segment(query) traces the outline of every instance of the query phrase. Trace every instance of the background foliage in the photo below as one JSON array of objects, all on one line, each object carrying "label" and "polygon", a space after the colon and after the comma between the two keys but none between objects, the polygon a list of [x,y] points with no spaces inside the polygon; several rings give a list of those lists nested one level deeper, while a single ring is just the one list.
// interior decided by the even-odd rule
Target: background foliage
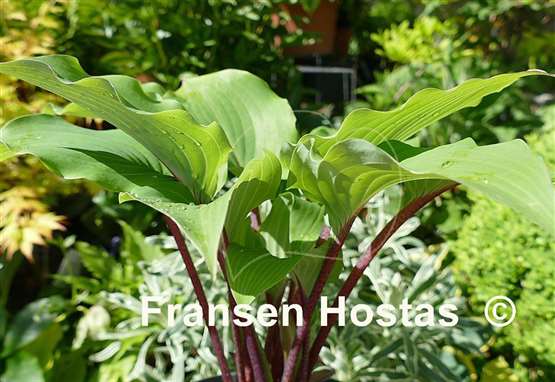
[{"label": "background foliage", "polygon": [[[146,330],[139,328],[137,306],[140,296],[161,292],[171,301],[186,303],[194,298],[172,242],[162,233],[157,215],[133,204],[118,205],[113,195],[101,192],[92,184],[60,182],[31,158],[13,159],[0,167],[0,244],[5,252],[0,258],[0,381],[72,381],[187,380],[211,377],[217,373],[206,333],[157,323]],[[464,310],[464,325],[450,331],[410,331],[394,328],[384,334],[381,330],[349,327],[334,334],[324,354],[325,365],[341,371],[334,377],[340,380],[376,380],[375,369],[387,369],[382,379],[489,381],[552,381],[555,371],[555,334],[553,241],[508,210],[480,197],[458,192],[423,213],[420,221],[414,220],[390,244],[357,291],[353,302],[375,303],[425,284],[418,299],[454,302]],[[173,88],[191,76],[230,67],[249,70],[268,81],[279,93],[295,100],[301,90],[294,60],[283,51],[286,46],[306,43],[315,38],[300,29],[291,34],[285,27],[290,17],[283,7],[296,1],[267,0],[255,2],[239,0],[194,1],[160,0],[148,3],[133,1],[71,0],[15,2],[0,0],[0,60],[55,52],[76,55],[90,74],[123,73],[145,80],[155,79]],[[534,67],[554,71],[555,7],[551,1],[428,0],[344,1],[340,11],[353,29],[348,58],[356,64],[360,79],[357,102],[349,107],[368,105],[375,109],[391,109],[425,87],[449,88],[467,79]],[[437,145],[471,137],[483,145],[522,136],[554,167],[554,118],[552,83],[531,78],[498,95],[490,96],[478,108],[466,109],[440,122],[417,137],[414,144]],[[61,104],[60,99],[2,75],[0,79],[0,124],[19,115],[50,109],[50,104]],[[396,203],[395,191],[372,200],[366,222],[356,229],[343,258],[346,268],[388,217],[388,206]],[[495,333],[479,320],[485,301],[499,293],[517,300],[518,318],[514,325]],[[224,285],[212,285],[210,300],[216,302],[225,294]],[[94,128],[109,127],[101,121],[75,119],[81,125]],[[313,109],[326,113],[326,105],[309,105]],[[337,122],[343,115],[327,115]],[[207,270],[202,279],[210,283]]]},{"label": "background foliage", "polygon": [[[513,212],[480,197],[472,196],[474,202],[470,215],[464,222],[458,238],[452,245],[452,251],[458,255],[455,267],[462,286],[470,297],[473,308],[478,313],[482,311],[487,300],[494,295],[503,295],[508,296],[515,301],[519,317],[518,321],[504,329],[488,351],[508,358],[515,362],[524,380],[535,379],[537,375],[546,380],[554,378],[554,353],[551,344],[554,340],[555,311],[551,302],[554,298],[555,262],[554,256],[555,244],[551,238],[543,232],[531,227]],[[555,131],[552,124],[540,133],[527,138],[538,153],[543,155],[553,170],[555,166]]]}]

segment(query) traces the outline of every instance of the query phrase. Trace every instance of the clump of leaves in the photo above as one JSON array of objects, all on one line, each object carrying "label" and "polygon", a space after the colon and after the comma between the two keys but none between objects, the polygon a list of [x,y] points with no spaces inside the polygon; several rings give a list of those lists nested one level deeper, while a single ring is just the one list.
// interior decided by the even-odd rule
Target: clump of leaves
[{"label": "clump of leaves", "polygon": [[[312,338],[310,331],[319,300],[332,274],[351,227],[371,197],[392,185],[404,184],[404,195],[400,210],[375,238],[338,292],[337,297],[348,297],[364,271],[396,229],[434,198],[460,184],[508,206],[552,233],[554,214],[554,190],[545,164],[520,140],[480,147],[471,138],[435,148],[413,147],[404,141],[433,123],[465,107],[476,106],[484,96],[500,91],[522,77],[546,74],[540,71],[528,71],[470,80],[451,90],[428,89],[418,93],[399,108],[385,113],[363,108],[350,113],[334,135],[324,137],[310,133],[298,139],[294,114],[286,101],[276,96],[264,82],[248,72],[227,70],[189,79],[176,91],[168,94],[157,84],[142,85],[130,77],[116,75],[96,77],[87,75],[72,56],[47,56],[0,63],[0,73],[10,74],[55,93],[71,101],[60,113],[101,118],[119,129],[98,132],[77,127],[56,116],[40,115],[17,118],[2,128],[1,138],[3,157],[32,153],[51,169],[67,179],[85,178],[119,194],[122,202],[139,201],[161,212],[174,236],[201,306],[206,310],[209,303],[188,247],[195,247],[213,276],[221,275],[228,283],[230,308],[239,303],[253,304],[267,298],[279,308],[284,300],[281,291],[287,290],[292,299],[304,302],[303,321],[294,333],[276,326],[266,338],[265,352],[258,344],[253,326],[234,327],[236,372],[240,381],[250,374],[256,380],[308,380],[337,316]],[[216,327],[207,327],[225,381],[232,381],[229,365]],[[282,334],[292,335],[293,341],[282,341]]]},{"label": "clump of leaves", "polygon": [[[123,235],[117,258],[103,249],[84,242],[76,242],[74,248],[70,249],[66,256],[67,260],[64,272],[55,276],[58,279],[71,285],[77,300],[87,302],[93,305],[96,301],[93,296],[103,291],[110,292],[117,290],[123,293],[134,294],[144,280],[140,276],[140,262],[151,261],[163,255],[161,249],[156,246],[146,243],[143,235],[121,220]],[[78,276],[78,270],[72,264],[72,258],[80,264],[89,275],[88,277]]]},{"label": "clump of leaves", "polygon": [[[209,337],[204,335],[202,326],[188,327],[178,320],[174,326],[162,317],[151,316],[148,327],[141,326],[141,307],[143,298],[163,295],[164,303],[193,304],[196,299],[193,288],[173,239],[163,235],[144,238],[141,233],[124,224],[124,238],[118,256],[121,266],[117,267],[115,258],[106,261],[104,251],[100,248],[78,244],[67,253],[66,259],[77,257],[85,272],[78,274],[60,274],[55,277],[72,285],[72,305],[83,314],[78,322],[72,344],[72,348],[84,355],[94,364],[99,364],[98,373],[108,380],[117,380],[122,374],[129,379],[146,379],[156,381],[181,381],[214,376],[218,371],[218,365],[211,346]],[[207,298],[213,302],[224,303],[227,296],[226,284],[221,280],[213,279],[205,267],[199,267],[199,276],[207,288]],[[223,336],[224,344],[231,346],[229,336]],[[116,272],[109,271],[116,265]]]},{"label": "clump of leaves", "polygon": [[462,37],[457,40],[457,29],[449,22],[442,22],[434,17],[422,16],[417,19],[411,27],[408,21],[404,21],[387,29],[380,33],[373,34],[371,38],[381,46],[377,53],[386,57],[395,62],[406,63],[414,63],[427,64],[434,63],[443,59],[445,55],[455,52],[454,59],[477,54],[471,50],[466,50],[460,49],[464,40]]}]

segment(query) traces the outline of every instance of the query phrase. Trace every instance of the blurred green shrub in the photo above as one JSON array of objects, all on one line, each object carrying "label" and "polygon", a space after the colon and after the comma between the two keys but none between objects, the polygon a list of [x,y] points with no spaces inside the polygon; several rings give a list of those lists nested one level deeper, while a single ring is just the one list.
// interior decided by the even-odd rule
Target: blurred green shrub
[{"label": "blurred green shrub", "polygon": [[65,15],[59,19],[65,24],[66,29],[57,31],[59,38],[55,48],[57,52],[70,54],[78,57],[83,65],[91,74],[110,73],[122,73],[147,80],[153,77],[173,88],[178,84],[179,78],[183,73],[207,73],[226,68],[235,68],[248,70],[267,80],[284,81],[292,74],[293,60],[283,55],[283,47],[302,42],[302,30],[291,34],[284,28],[289,16],[280,6],[293,1],[279,0],[252,1],[246,0],[211,0],[159,0],[146,2],[135,0],[105,1],[93,0],[81,0],[68,3],[65,7]]},{"label": "blurred green shrub", "polygon": [[[555,36],[555,31],[549,27],[553,24],[555,4],[549,0],[507,0],[503,1],[489,0],[471,0],[462,2],[457,0],[394,0],[384,1],[362,0],[344,0],[344,7],[348,12],[353,28],[353,47],[352,54],[365,54],[374,50],[376,46],[370,42],[371,36],[392,29],[385,34],[391,36],[409,34],[416,37],[434,31],[433,38],[428,43],[437,43],[452,33],[463,44],[464,48],[479,50],[490,62],[496,62],[500,71],[514,68],[523,69],[527,67],[546,67],[554,64],[555,52],[550,47]],[[442,22],[444,26],[434,25],[428,22],[418,21],[419,18],[434,18]],[[416,46],[421,43],[416,39]],[[415,48],[409,45],[410,50]]]},{"label": "blurred green shrub", "polygon": [[459,36],[466,36],[465,46],[478,49],[501,70],[506,70],[512,68],[520,70],[529,67],[539,67],[550,70],[555,58],[555,52],[550,47],[555,36],[555,31],[551,26],[554,21],[555,13],[555,4],[550,0],[507,0],[503,1],[491,0],[473,0],[462,2],[455,0],[423,0],[420,2],[424,7],[421,13],[434,15],[443,20],[451,19],[457,26]]},{"label": "blurred green shrub", "polygon": [[[68,308],[67,301],[60,296],[52,296],[38,299],[27,305],[9,320],[6,313],[0,305],[0,341],[2,345],[0,353],[0,382],[30,382],[61,381],[57,377],[64,376],[73,378],[64,380],[79,380],[74,378],[79,378],[84,375],[85,364],[70,365],[68,361],[73,355],[67,351],[62,351],[63,321]],[[49,370],[49,374],[52,378],[46,379],[43,370]],[[67,374],[60,374],[63,368],[71,372]],[[54,360],[61,362],[53,366]]]},{"label": "blurred green shrub", "polygon": [[463,46],[464,36],[457,35],[457,29],[450,20],[443,22],[434,17],[422,16],[415,20],[414,24],[411,26],[408,20],[406,20],[385,30],[381,33],[372,35],[373,40],[377,42],[382,48],[375,51],[379,54],[393,61],[401,63],[433,63],[443,60],[445,56],[450,54],[461,55],[471,55],[474,53],[470,50],[466,52],[460,48]]},{"label": "blurred green shrub", "polygon": [[[455,268],[460,284],[468,296],[473,310],[478,314],[482,313],[487,300],[496,295],[505,295],[515,301],[518,313],[515,322],[497,333],[497,340],[491,350],[492,354],[504,353],[506,358],[510,355],[511,360],[517,368],[528,367],[521,374],[524,381],[547,381],[555,379],[555,304],[555,241],[545,233],[532,226],[509,210],[483,198],[472,195],[474,203],[469,217],[465,220],[457,240],[452,243],[452,251],[456,257]],[[551,165],[551,171],[555,170],[555,129],[552,128],[544,132],[530,136],[528,140],[530,144]]]}]

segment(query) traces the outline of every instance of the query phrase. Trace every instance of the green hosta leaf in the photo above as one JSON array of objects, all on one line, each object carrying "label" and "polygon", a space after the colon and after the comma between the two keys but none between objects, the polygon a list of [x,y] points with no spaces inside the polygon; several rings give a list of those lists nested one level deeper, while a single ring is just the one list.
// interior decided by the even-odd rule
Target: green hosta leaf
[{"label": "green hosta leaf", "polygon": [[247,249],[235,246],[229,246],[226,259],[227,261],[228,279],[238,301],[238,303],[249,303],[257,296],[261,293],[269,289],[284,279],[287,275],[295,266],[303,256],[296,255],[286,258],[278,258],[273,256],[263,248],[255,249]]},{"label": "green hosta leaf", "polygon": [[213,275],[217,272],[217,253],[228,210],[229,200],[231,196],[230,191],[210,203],[198,205],[175,202],[170,202],[145,196],[140,194],[120,194],[120,202],[135,200],[139,201],[170,217],[181,229],[185,233],[185,237],[192,243],[205,259],[208,268]]},{"label": "green hosta leaf", "polygon": [[448,186],[452,185],[456,182],[440,179],[425,179],[423,180],[410,181],[403,184],[403,193],[401,201],[400,208],[403,208],[416,199],[435,192],[448,188]]},{"label": "green hosta leaf", "polygon": [[265,200],[271,198],[276,194],[281,177],[281,166],[276,156],[268,152],[264,157],[250,162],[230,190],[210,203],[199,205],[176,202],[170,202],[150,197],[140,194],[127,193],[120,196],[120,201],[137,200],[148,205],[172,218],[203,256],[211,273],[215,274],[217,270],[217,252],[224,227],[229,228],[231,241],[233,241],[237,222],[251,210]]},{"label": "green hosta leaf", "polygon": [[378,145],[378,147],[386,152],[393,157],[398,161],[401,161],[427,151],[431,149],[430,147],[416,147],[406,143],[399,141],[393,140],[389,140],[391,141],[386,141]]},{"label": "green hosta leaf", "polygon": [[513,208],[549,231],[553,233],[554,209],[554,193],[547,169],[541,159],[532,153],[523,141],[513,141],[489,146],[479,147],[470,139],[429,150],[408,158],[400,162],[372,143],[358,139],[349,139],[333,145],[322,159],[312,152],[309,145],[299,145],[291,163],[291,184],[304,190],[310,197],[323,203],[328,211],[332,225],[336,231],[376,193],[391,185],[403,182],[428,179],[449,180],[461,183],[470,188],[484,193],[492,198]]},{"label": "green hosta leaf", "polygon": [[263,201],[274,198],[277,193],[280,184],[282,173],[281,165],[279,160],[275,155],[270,152],[266,152],[262,158],[250,161],[241,174],[237,181],[233,186],[230,202],[230,211],[226,223],[226,229],[231,241],[236,242],[235,238],[241,228],[241,220],[246,217],[251,210],[260,205]]},{"label": "green hosta leaf", "polygon": [[[418,198],[439,190],[444,189],[450,185],[454,185],[453,181],[441,179],[424,179],[422,180],[410,181],[403,183],[403,193],[400,207],[402,208]],[[432,148],[420,147],[415,147],[399,141],[385,141],[378,146],[399,161],[402,161],[411,157],[430,150]]]},{"label": "green hosta leaf", "polygon": [[425,89],[417,93],[399,108],[385,112],[367,109],[358,109],[349,114],[343,122],[337,134],[329,137],[319,137],[316,147],[319,154],[323,155],[336,143],[349,138],[358,138],[366,140],[377,145],[388,140],[405,140],[437,121],[464,108],[478,105],[485,96],[499,92],[522,77],[533,75],[548,75],[544,72],[539,70],[530,70],[522,72],[503,74],[486,79],[470,79],[456,87],[448,90],[432,89]]},{"label": "green hosta leaf", "polygon": [[38,157],[51,170],[67,179],[85,179],[94,181],[110,191],[135,193],[165,200],[176,200],[191,201],[192,196],[186,187],[172,178],[167,170],[154,155],[133,139],[120,130],[98,131],[81,128],[73,125],[60,118],[47,115],[32,115],[18,118],[8,123],[0,131],[0,140],[4,147],[8,147],[14,155],[31,154]]},{"label": "green hosta leaf", "polygon": [[272,201],[272,208],[269,214],[264,221],[261,227],[261,234],[265,238],[267,250],[274,256],[279,257],[287,257],[294,254],[301,254],[313,247],[315,242],[318,238],[324,223],[324,210],[320,205],[307,201],[290,193],[285,193],[280,195]]},{"label": "green hosta leaf", "polygon": [[[550,180],[549,171],[542,158],[531,151],[524,141],[518,140],[497,144],[478,147],[469,138],[458,143],[437,148],[401,162],[402,166],[414,172],[421,172],[426,171],[460,183],[472,190],[480,192],[494,200],[508,206],[549,232],[555,235],[555,192]],[[461,142],[471,142],[465,144]]]},{"label": "green hosta leaf", "polygon": [[371,196],[390,185],[411,179],[411,173],[403,170],[395,159],[375,145],[359,139],[353,139],[341,142],[332,147],[323,158],[315,153],[312,146],[298,145],[290,165],[290,180],[291,186],[300,188],[312,199],[323,203],[326,207],[332,225],[335,231],[339,232],[340,227],[359,209],[363,207]]},{"label": "green hosta leaf", "polygon": [[272,209],[262,224],[260,233],[251,232],[249,239],[243,246],[234,245],[230,247],[227,257],[229,277],[233,291],[238,299],[246,303],[283,280],[304,257],[313,255],[313,248],[323,225],[323,208],[319,205],[307,201],[290,193],[286,193],[279,196],[272,201]]},{"label": "green hosta leaf", "polygon": [[221,126],[233,148],[232,160],[232,169],[243,168],[251,160],[258,157],[267,150],[277,155],[285,142],[295,142],[297,138],[294,113],[286,100],[278,97],[263,80],[248,72],[237,70],[224,70],[218,72],[187,79],[180,89],[176,91],[176,95],[182,99],[186,108],[198,122],[206,124],[215,121]]},{"label": "green hosta leaf", "polygon": [[[179,101],[173,98],[163,97],[161,85],[155,83],[147,84],[141,84],[134,78],[122,75],[107,75],[96,77],[108,80],[115,90],[125,103],[138,110],[154,113],[169,110],[175,110],[184,109]],[[76,103],[70,103],[62,108],[54,106],[54,111],[59,114],[63,114],[84,117],[96,117],[95,113],[90,111]]]},{"label": "green hosta leaf", "polygon": [[160,102],[146,95],[136,80],[122,76],[109,76],[91,77],[84,72],[75,58],[69,56],[55,55],[13,61],[0,64],[0,73],[11,75],[64,97],[92,114],[113,124],[134,138],[148,149],[166,165],[177,178],[189,187],[197,201],[209,201],[226,179],[226,165],[230,147],[223,131],[215,124],[204,127],[196,123],[186,110],[165,110],[169,107],[178,107],[178,103]]}]

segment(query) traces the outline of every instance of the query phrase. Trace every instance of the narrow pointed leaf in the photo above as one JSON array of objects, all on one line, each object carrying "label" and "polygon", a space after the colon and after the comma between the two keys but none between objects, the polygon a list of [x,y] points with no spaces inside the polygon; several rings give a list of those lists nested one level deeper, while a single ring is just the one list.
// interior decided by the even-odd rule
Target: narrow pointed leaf
[{"label": "narrow pointed leaf", "polygon": [[485,96],[501,91],[523,77],[534,75],[549,75],[541,70],[529,70],[515,73],[502,74],[485,79],[471,79],[466,81],[454,88],[447,90],[443,90],[430,88],[419,91],[400,107],[390,111],[379,111],[368,109],[359,109],[352,112],[346,117],[337,133],[329,137],[318,137],[317,150],[320,155],[324,155],[333,144],[349,138],[360,138],[377,145],[388,140],[405,140],[437,121],[465,108],[477,106]]},{"label": "narrow pointed leaf", "polygon": [[180,228],[184,233],[186,237],[202,255],[211,274],[215,275],[217,271],[217,253],[228,210],[229,200],[232,193],[229,192],[207,204],[203,204],[199,205],[165,201],[145,196],[141,194],[130,194],[128,193],[120,195],[120,202],[135,200],[139,201],[170,217]]},{"label": "narrow pointed leaf", "polygon": [[235,239],[242,229],[241,222],[251,210],[260,205],[263,201],[274,198],[277,193],[280,184],[282,173],[281,165],[279,160],[275,155],[270,152],[265,152],[261,158],[250,161],[242,172],[237,181],[233,186],[232,193],[226,227],[227,233],[232,242],[241,243]]}]

